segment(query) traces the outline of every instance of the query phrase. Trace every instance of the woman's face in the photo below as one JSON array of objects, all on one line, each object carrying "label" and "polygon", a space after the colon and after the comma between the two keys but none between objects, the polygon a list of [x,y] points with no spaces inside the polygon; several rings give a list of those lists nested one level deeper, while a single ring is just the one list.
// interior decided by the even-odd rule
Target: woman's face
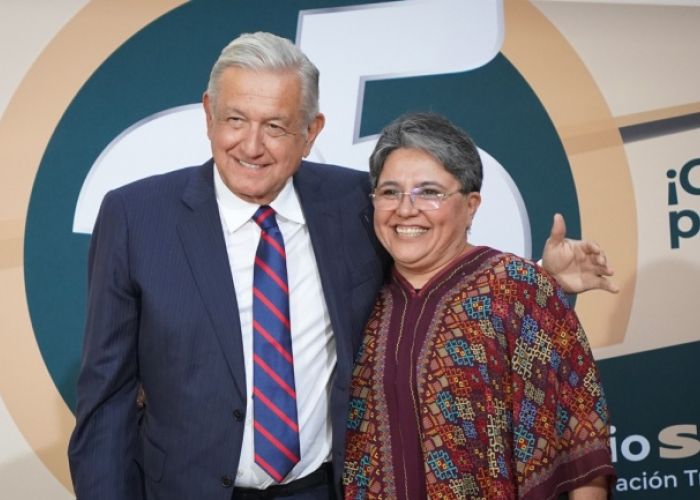
[{"label": "woman's face", "polygon": [[387,157],[377,183],[375,194],[392,190],[408,192],[416,188],[428,189],[444,193],[456,193],[443,200],[438,209],[419,211],[412,204],[409,196],[404,195],[395,210],[374,210],[374,227],[380,241],[393,258],[398,271],[414,286],[420,287],[445,266],[467,249],[466,231],[471,226],[472,220],[480,202],[480,195],[476,193],[459,193],[461,186],[458,180],[430,155],[420,149],[402,148],[394,151]]}]

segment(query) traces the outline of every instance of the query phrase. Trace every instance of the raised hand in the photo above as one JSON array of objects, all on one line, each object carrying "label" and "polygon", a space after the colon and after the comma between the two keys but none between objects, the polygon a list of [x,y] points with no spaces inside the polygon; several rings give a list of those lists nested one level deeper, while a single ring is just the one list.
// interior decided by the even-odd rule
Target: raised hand
[{"label": "raised hand", "polygon": [[606,257],[603,251],[597,243],[585,240],[574,240],[566,238],[566,228],[563,216],[557,213],[554,218],[550,236],[545,243],[542,260],[543,267],[552,274],[565,291],[569,293],[580,293],[588,290],[599,289],[614,293],[619,292],[619,287],[607,277],[613,276],[614,272],[608,265]]}]

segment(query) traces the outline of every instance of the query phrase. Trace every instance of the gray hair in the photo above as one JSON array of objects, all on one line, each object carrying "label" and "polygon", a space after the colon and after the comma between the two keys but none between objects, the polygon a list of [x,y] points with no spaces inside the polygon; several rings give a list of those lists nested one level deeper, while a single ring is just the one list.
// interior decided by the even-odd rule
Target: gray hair
[{"label": "gray hair", "polygon": [[375,188],[387,157],[394,151],[401,148],[419,149],[430,155],[460,182],[462,193],[480,192],[483,176],[483,167],[475,144],[465,132],[440,115],[433,113],[409,113],[400,117],[385,127],[370,157],[370,179],[372,187]]},{"label": "gray hair", "polygon": [[301,110],[305,125],[309,124],[319,112],[319,69],[289,40],[267,32],[243,33],[227,45],[222,51],[212,69],[207,89],[212,105],[216,106],[217,88],[218,82],[223,72],[230,67],[237,67],[260,71],[289,71],[296,72],[300,80],[302,97]]}]

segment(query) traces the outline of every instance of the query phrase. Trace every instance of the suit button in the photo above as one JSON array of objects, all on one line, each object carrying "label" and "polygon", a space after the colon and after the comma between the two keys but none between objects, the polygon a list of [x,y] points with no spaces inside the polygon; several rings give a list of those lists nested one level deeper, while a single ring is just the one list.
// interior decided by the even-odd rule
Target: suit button
[{"label": "suit button", "polygon": [[221,486],[225,488],[229,488],[233,486],[233,480],[227,475],[225,475],[220,478],[221,484]]},{"label": "suit button", "polygon": [[242,421],[244,418],[244,413],[239,409],[237,409],[233,411],[233,418],[237,421]]}]

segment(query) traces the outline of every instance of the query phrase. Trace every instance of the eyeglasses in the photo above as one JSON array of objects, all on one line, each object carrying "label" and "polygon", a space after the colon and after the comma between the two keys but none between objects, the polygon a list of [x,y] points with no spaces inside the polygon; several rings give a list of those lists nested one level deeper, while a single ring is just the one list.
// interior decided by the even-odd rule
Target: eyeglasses
[{"label": "eyeglasses", "polygon": [[[280,138],[284,136],[293,136],[302,135],[302,132],[292,132],[283,126],[274,122],[266,122],[261,125],[261,128],[265,136],[272,138]],[[221,119],[231,130],[237,134],[247,133],[251,127],[251,122],[243,117],[237,116],[229,116],[229,117]]]},{"label": "eyeglasses", "polygon": [[447,198],[462,191],[460,190],[449,193],[440,192],[432,188],[415,187],[408,192],[401,192],[392,188],[383,188],[368,195],[373,199],[374,207],[378,210],[396,210],[400,205],[404,195],[408,195],[412,205],[415,209],[423,211],[437,210]]}]

